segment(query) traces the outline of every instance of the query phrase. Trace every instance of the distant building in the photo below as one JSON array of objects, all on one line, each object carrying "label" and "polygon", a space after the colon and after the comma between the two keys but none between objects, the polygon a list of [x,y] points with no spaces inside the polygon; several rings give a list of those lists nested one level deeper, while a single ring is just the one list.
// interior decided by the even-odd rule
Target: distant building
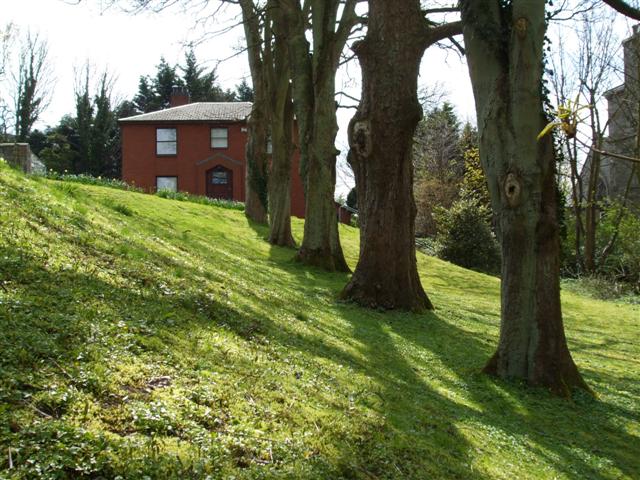
[{"label": "distant building", "polygon": [[338,219],[339,222],[345,224],[350,225],[353,215],[357,216],[358,211],[355,209],[346,205],[342,205],[336,202],[336,207]]},{"label": "distant building", "polygon": [[[603,147],[604,151],[632,157],[637,157],[640,150],[637,138],[638,134],[638,123],[640,104],[640,25],[635,25],[632,36],[623,41],[624,61],[624,84],[607,91],[604,95],[608,104],[608,137],[604,138]],[[597,190],[599,198],[622,199],[633,167],[633,162],[602,155],[598,185]],[[629,203],[640,206],[640,165],[637,165],[628,198]],[[591,154],[587,159],[582,171],[583,185],[588,185],[591,160]]]}]

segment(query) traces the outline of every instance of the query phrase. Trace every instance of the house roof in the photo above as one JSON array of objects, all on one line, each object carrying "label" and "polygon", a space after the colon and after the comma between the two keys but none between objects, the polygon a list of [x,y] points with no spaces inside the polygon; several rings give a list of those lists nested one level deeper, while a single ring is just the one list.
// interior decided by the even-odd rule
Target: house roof
[{"label": "house roof", "polygon": [[197,102],[149,113],[118,119],[122,123],[151,122],[182,122],[205,121],[229,121],[233,122],[244,121],[251,114],[252,102]]},{"label": "house roof", "polygon": [[618,94],[624,91],[625,89],[625,83],[621,85],[617,86],[610,89],[604,92],[604,96],[607,98],[613,95]]}]

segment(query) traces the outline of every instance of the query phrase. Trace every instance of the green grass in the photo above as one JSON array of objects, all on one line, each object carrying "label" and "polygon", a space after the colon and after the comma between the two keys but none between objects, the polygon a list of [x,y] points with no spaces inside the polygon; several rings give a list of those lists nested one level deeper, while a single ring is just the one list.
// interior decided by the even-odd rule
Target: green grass
[{"label": "green grass", "polygon": [[[640,309],[637,305],[609,303],[571,293],[563,294],[567,334],[575,360],[598,398],[578,393],[572,401],[554,398],[545,391],[487,377],[479,371],[496,346],[498,332],[499,281],[420,254],[418,259],[424,285],[437,310],[424,315],[370,311],[335,301],[348,276],[307,269],[291,261],[293,250],[271,247],[264,240],[265,228],[248,223],[242,212],[97,186],[25,177],[0,164],[0,478],[163,478],[441,479],[636,479],[640,470],[640,351],[638,333]],[[357,230],[341,226],[341,239],[351,266],[357,259]],[[302,222],[294,221],[295,236],[300,241]]]}]

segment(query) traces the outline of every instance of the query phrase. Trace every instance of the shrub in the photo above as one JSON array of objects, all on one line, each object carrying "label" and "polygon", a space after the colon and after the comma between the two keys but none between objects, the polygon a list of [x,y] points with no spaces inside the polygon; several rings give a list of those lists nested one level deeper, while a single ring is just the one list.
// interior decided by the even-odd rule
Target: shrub
[{"label": "shrub", "polygon": [[420,251],[428,255],[433,256],[438,256],[439,249],[440,247],[438,243],[434,238],[430,237],[416,237],[415,242],[416,248]]},{"label": "shrub", "polygon": [[68,182],[72,182],[90,185],[104,186],[121,190],[133,191],[138,192],[142,192],[143,190],[118,179],[102,177],[96,177],[86,174],[70,174],[65,172],[61,173],[53,171],[48,171],[44,176],[50,179]]},{"label": "shrub", "polygon": [[[640,292],[640,227],[640,212],[632,208],[624,207],[616,202],[607,201],[600,204],[600,211],[596,234],[596,271],[591,274],[598,277],[600,282],[607,280],[613,284],[619,282],[626,283],[637,292]],[[583,273],[582,269],[575,252],[575,216],[573,210],[566,210],[567,226],[567,237],[561,240],[564,253],[562,273],[564,277],[579,278]],[[581,245],[580,255],[584,255],[584,238]],[[615,238],[612,247],[608,245]]]},{"label": "shrub", "polygon": [[231,200],[217,199],[211,198],[204,196],[193,195],[185,192],[177,192],[166,190],[161,190],[156,193],[156,195],[162,198],[201,204],[217,206],[223,208],[244,211],[244,203]]},{"label": "shrub", "polygon": [[463,267],[493,274],[500,273],[500,254],[498,244],[486,220],[488,213],[486,207],[482,206],[476,198],[468,197],[459,200],[453,203],[450,209],[439,208],[436,212],[436,220],[439,232],[437,239],[439,244],[438,253],[439,257]]},{"label": "shrub", "polygon": [[[614,281],[620,281],[629,283],[639,292],[640,288],[640,212],[632,210],[614,202],[605,207],[599,221],[597,233],[597,244],[599,256],[596,260],[598,264],[598,273]],[[622,218],[617,229],[617,237],[613,248],[608,256],[603,260],[603,254],[609,242],[615,234],[617,220],[621,214]]]},{"label": "shrub", "polygon": [[608,277],[594,275],[590,276],[579,276],[575,278],[562,279],[562,288],[582,295],[602,300],[633,304],[640,304],[640,292],[637,284],[635,285],[625,282],[617,282]]},{"label": "shrub", "polygon": [[414,196],[417,210],[415,223],[416,229],[416,235],[420,237],[435,235],[439,233],[436,211],[440,208],[450,208],[451,206],[458,197],[459,191],[459,185],[453,181],[446,181],[435,178],[419,178],[414,185]]}]

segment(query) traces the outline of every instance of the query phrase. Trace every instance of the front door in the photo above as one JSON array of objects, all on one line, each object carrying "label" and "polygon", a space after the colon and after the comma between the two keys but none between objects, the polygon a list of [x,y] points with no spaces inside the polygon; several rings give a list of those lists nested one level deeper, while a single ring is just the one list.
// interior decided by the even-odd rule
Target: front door
[{"label": "front door", "polygon": [[233,200],[233,174],[232,170],[226,168],[220,165],[219,165],[207,171],[206,176],[207,185],[206,192],[207,196],[213,198]]}]

